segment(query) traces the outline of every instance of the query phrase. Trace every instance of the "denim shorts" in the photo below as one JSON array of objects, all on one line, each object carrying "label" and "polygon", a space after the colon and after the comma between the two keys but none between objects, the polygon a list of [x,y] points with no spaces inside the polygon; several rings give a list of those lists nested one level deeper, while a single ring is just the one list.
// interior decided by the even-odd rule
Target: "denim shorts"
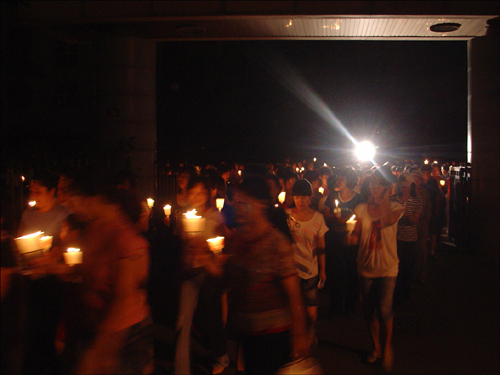
[{"label": "denim shorts", "polygon": [[389,321],[393,316],[393,298],[397,277],[388,277],[370,278],[360,277],[360,285],[363,302],[364,316],[367,321],[372,321],[379,319],[385,322]]},{"label": "denim shorts", "polygon": [[309,279],[300,279],[301,289],[303,300],[305,306],[319,306],[319,291],[318,286],[319,276],[314,277]]}]

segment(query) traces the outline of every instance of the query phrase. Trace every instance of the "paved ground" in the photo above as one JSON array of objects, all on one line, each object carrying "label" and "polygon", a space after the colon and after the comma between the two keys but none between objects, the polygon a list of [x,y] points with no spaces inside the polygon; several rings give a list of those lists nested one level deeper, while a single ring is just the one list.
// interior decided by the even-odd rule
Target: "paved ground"
[{"label": "paved ground", "polygon": [[[430,262],[427,284],[414,286],[411,299],[395,311],[394,346],[395,351],[394,374],[499,374],[499,267],[478,256],[460,253],[455,247],[444,245],[439,252],[439,258]],[[325,289],[321,295],[321,303],[317,328],[319,343],[314,355],[324,369],[325,374],[370,374],[383,373],[379,365],[369,365],[362,362],[362,358],[370,348],[368,332],[359,307],[353,316],[329,316],[326,307],[328,293]],[[170,374],[172,366],[173,334],[170,322],[166,321],[155,324],[157,374]],[[194,339],[195,373],[209,374],[207,352]],[[236,369],[233,363],[223,374],[236,374]],[[234,359],[235,355],[232,350],[229,355]]]}]

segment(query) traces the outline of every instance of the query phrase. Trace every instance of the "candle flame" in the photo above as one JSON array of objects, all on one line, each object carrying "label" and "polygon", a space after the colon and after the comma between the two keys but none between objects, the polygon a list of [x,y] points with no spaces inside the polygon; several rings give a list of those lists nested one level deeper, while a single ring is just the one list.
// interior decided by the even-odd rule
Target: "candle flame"
[{"label": "candle flame", "polygon": [[154,199],[150,198],[147,199],[147,204],[150,209],[153,207],[154,203]]},{"label": "candle flame", "polygon": [[67,252],[78,252],[81,250],[78,248],[69,248],[68,247]]},{"label": "candle flame", "polygon": [[36,201],[31,201],[27,204],[31,207],[34,207],[36,205]]},{"label": "candle flame", "polygon": [[278,197],[279,202],[282,204],[283,204],[285,200],[285,196],[286,194],[285,192],[281,192]]},{"label": "candle flame", "polygon": [[207,242],[217,242],[222,240],[226,237],[220,236],[217,237],[208,239],[207,238]]},{"label": "candle flame", "polygon": [[337,200],[335,200],[335,204],[337,208],[338,206],[339,201]]},{"label": "candle flame", "polygon": [[324,188],[323,187],[319,187],[319,191],[322,195],[324,192]]},{"label": "candle flame", "polygon": [[171,206],[167,204],[167,205],[164,206],[164,209],[171,209]]},{"label": "candle flame", "polygon": [[352,222],[353,221],[354,221],[356,215],[353,215],[348,221]]},{"label": "candle flame", "polygon": [[445,180],[440,180],[440,184],[441,186],[445,186],[446,183]]},{"label": "candle flame", "polygon": [[196,215],[197,213],[196,209],[192,209],[194,210],[189,211],[184,214],[185,217],[189,219],[199,219],[202,217]]},{"label": "candle flame", "polygon": [[38,232],[30,234],[20,237],[16,238],[17,239],[24,239],[40,236],[45,232],[38,231]]},{"label": "candle flame", "polygon": [[222,209],[224,206],[224,198],[217,198],[216,201],[216,206],[218,209]]}]

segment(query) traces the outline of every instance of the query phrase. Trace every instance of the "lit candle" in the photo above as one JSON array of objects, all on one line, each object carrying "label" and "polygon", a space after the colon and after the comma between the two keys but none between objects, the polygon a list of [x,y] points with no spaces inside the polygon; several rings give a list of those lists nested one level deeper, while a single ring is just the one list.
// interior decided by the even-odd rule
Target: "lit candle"
[{"label": "lit candle", "polygon": [[334,215],[338,218],[342,217],[341,216],[341,210],[338,206],[339,201],[337,200],[335,200],[335,204],[336,206],[334,210]]},{"label": "lit candle", "polygon": [[149,209],[152,209],[154,204],[154,200],[152,198],[148,198],[147,201],[147,205]]},{"label": "lit candle", "polygon": [[21,237],[15,238],[16,243],[18,248],[21,253],[30,253],[35,251],[39,251],[42,247],[40,242],[43,232],[39,231],[38,232],[26,235]]},{"label": "lit candle", "polygon": [[207,242],[210,249],[215,255],[220,255],[222,252],[223,247],[224,249],[224,237],[221,236],[213,238],[207,239]]},{"label": "lit candle", "polygon": [[44,252],[46,252],[51,248],[52,244],[53,236],[44,236],[40,238],[40,245]]},{"label": "lit candle", "polygon": [[63,253],[64,258],[67,265],[72,266],[75,264],[81,264],[82,262],[82,252],[77,248],[69,248],[68,247],[67,252]]},{"label": "lit candle", "polygon": [[216,201],[216,206],[219,211],[221,211],[224,206],[224,203],[225,199],[223,198],[217,198]]},{"label": "lit candle", "polygon": [[163,209],[164,209],[164,212],[167,217],[169,217],[171,214],[171,206],[167,204],[168,205],[165,205]]},{"label": "lit candle", "polygon": [[440,180],[440,184],[441,186],[445,186],[446,182],[445,180]]},{"label": "lit candle", "polygon": [[319,189],[319,194],[320,192],[323,196],[324,192],[324,188],[323,187],[319,187],[318,191]]},{"label": "lit candle", "polygon": [[34,207],[36,205],[36,201],[31,201],[27,204],[31,207]]},{"label": "lit candle", "polygon": [[425,165],[426,163],[426,165],[430,162],[426,159],[424,162]]},{"label": "lit candle", "polygon": [[283,204],[285,200],[286,192],[281,192],[278,197],[279,202],[282,204]]},{"label": "lit candle", "polygon": [[313,161],[316,162],[317,158],[313,158]]},{"label": "lit candle", "polygon": [[355,215],[353,215],[346,223],[347,230],[349,234],[351,234],[355,228],[355,227],[357,220],[355,220]]},{"label": "lit candle", "polygon": [[189,234],[195,234],[203,231],[205,226],[205,219],[200,216],[195,215],[197,214],[196,210],[191,210],[193,211],[188,211],[187,213],[183,214],[182,222],[183,222],[184,231]]}]

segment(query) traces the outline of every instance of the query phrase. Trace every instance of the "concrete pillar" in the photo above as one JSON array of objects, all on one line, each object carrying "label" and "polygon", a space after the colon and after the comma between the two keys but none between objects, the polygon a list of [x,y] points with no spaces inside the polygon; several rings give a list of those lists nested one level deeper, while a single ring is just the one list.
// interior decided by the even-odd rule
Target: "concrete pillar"
[{"label": "concrete pillar", "polygon": [[156,149],[156,42],[134,38],[105,37],[95,42],[96,86],[96,103],[99,123],[101,131],[100,138],[102,143],[100,147],[103,151],[106,158],[110,160],[113,168],[129,170],[137,176],[138,180],[137,192],[142,199],[155,193],[156,173],[155,169]]},{"label": "concrete pillar", "polygon": [[476,248],[477,253],[485,255],[494,262],[498,263],[500,250],[499,241],[499,196],[499,162],[499,125],[499,51],[498,18],[491,25],[486,36],[472,39],[469,43],[468,47],[469,55],[469,135],[471,143],[470,158],[472,168],[469,226],[471,230],[469,237],[469,243]]}]

